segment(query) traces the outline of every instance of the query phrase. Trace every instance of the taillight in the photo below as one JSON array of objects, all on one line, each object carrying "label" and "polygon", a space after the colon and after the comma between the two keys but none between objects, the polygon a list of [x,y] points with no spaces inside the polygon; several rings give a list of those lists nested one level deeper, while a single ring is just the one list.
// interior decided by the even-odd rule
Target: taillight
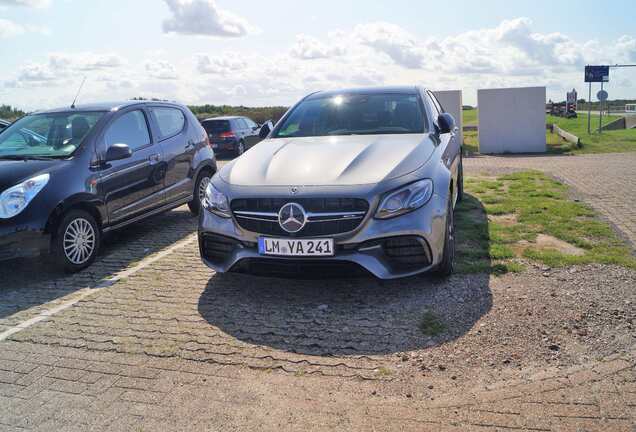
[{"label": "taillight", "polygon": [[236,135],[232,132],[223,132],[219,135],[221,139],[222,138],[234,138],[235,136]]}]

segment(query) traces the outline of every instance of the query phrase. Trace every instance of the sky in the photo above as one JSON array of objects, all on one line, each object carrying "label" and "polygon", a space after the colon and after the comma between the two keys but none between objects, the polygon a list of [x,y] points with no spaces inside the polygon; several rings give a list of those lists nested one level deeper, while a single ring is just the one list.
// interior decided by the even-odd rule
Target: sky
[{"label": "sky", "polygon": [[[416,0],[270,0],[266,2],[245,0],[0,0],[0,102],[28,110],[70,105],[83,78],[87,79],[79,99],[80,103],[146,97],[176,100],[189,104],[224,104],[254,106],[290,105],[308,93],[319,90],[382,85],[422,85],[434,90],[462,89],[464,104],[477,104],[476,89],[527,86],[546,86],[549,99],[564,100],[566,91],[576,88],[581,98],[588,98],[588,87],[583,81],[584,64],[636,63],[636,8],[633,0],[597,1],[492,0],[447,2]],[[636,68],[612,69],[607,89],[611,98],[636,98]],[[600,89],[594,84],[593,95]]]}]

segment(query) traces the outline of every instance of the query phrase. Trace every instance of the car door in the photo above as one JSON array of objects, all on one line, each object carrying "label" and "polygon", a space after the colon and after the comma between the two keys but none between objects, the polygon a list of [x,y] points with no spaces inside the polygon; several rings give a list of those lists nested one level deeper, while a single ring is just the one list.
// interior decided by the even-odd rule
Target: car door
[{"label": "car door", "polygon": [[105,128],[98,145],[103,161],[109,147],[115,144],[126,144],[132,152],[132,156],[125,159],[101,163],[99,182],[100,191],[105,200],[109,217],[110,224],[114,224],[136,216],[165,204],[163,189],[164,187],[165,167],[161,146],[153,137],[150,132],[148,114],[143,108],[137,107],[119,112]]},{"label": "car door", "polygon": [[[439,134],[441,142],[442,155],[442,159],[451,172],[453,179],[453,184],[457,184],[459,173],[459,165],[461,160],[460,156],[461,148],[461,143],[458,142],[458,135],[454,130],[446,134]],[[432,92],[428,91],[426,93],[429,99],[431,107],[432,107],[435,126],[438,127],[437,122],[438,115],[444,112],[443,108]],[[454,188],[455,193],[458,191]]]},{"label": "car door", "polygon": [[164,154],[163,156],[166,163],[165,190],[165,197],[168,202],[172,202],[188,198],[192,195],[194,187],[190,172],[197,144],[189,136],[189,126],[186,115],[181,108],[174,106],[152,106],[148,108],[151,113],[153,131],[158,138]]}]

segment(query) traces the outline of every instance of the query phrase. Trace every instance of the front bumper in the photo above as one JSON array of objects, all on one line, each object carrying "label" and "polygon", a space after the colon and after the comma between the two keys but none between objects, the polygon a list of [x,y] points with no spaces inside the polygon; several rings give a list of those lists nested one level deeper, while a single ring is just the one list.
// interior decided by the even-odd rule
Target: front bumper
[{"label": "front bumper", "polygon": [[[319,274],[323,274],[331,268],[335,270],[344,270],[345,275],[356,269],[361,269],[381,279],[391,279],[409,276],[428,271],[436,267],[441,260],[444,241],[446,214],[446,198],[435,193],[427,205],[413,212],[391,219],[382,220],[373,218],[374,208],[372,207],[358,229],[349,233],[327,236],[334,239],[335,255],[331,257],[291,258],[259,255],[257,245],[259,233],[243,230],[233,218],[222,218],[204,210],[201,215],[199,230],[199,246],[203,261],[217,272],[242,272],[278,275],[281,269],[288,268],[294,270],[293,274],[308,275],[314,270]],[[390,246],[401,239],[415,240],[419,243],[427,258],[410,264],[399,261],[391,251]]]},{"label": "front bumper", "polygon": [[3,261],[18,258],[22,258],[35,257],[48,252],[50,247],[50,235],[38,230],[30,230],[18,231],[16,228],[0,227],[0,261]]}]

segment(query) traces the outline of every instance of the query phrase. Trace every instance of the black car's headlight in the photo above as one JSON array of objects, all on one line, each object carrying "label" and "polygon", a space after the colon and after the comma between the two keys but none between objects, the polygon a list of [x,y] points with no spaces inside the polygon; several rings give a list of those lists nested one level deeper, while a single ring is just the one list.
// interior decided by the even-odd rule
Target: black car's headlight
[{"label": "black car's headlight", "polygon": [[383,198],[376,212],[375,217],[381,219],[386,219],[398,216],[415,210],[425,205],[431,199],[433,192],[433,182],[429,179],[424,179],[407,185],[389,193]]},{"label": "black car's headlight", "polygon": [[14,217],[23,211],[33,199],[47,184],[50,178],[50,174],[43,174],[31,178],[6,190],[0,194],[0,219],[6,219]]},{"label": "black car's headlight", "polygon": [[213,186],[212,182],[209,182],[205,192],[205,197],[203,201],[203,206],[209,211],[219,216],[227,218],[231,217],[231,212],[228,199],[224,194],[219,191]]}]

